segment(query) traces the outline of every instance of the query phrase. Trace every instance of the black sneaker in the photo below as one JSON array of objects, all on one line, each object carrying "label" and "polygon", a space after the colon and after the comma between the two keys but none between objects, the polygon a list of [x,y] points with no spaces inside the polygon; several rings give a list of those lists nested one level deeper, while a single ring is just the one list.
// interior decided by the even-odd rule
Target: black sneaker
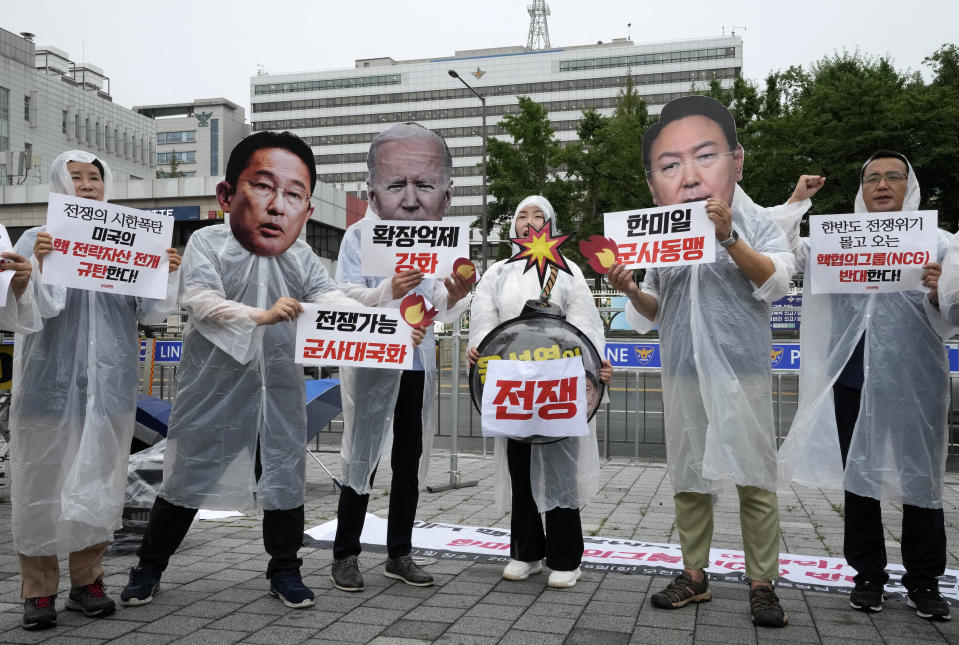
[{"label": "black sneaker", "polygon": [[158,568],[140,565],[131,568],[128,582],[120,595],[120,603],[125,606],[136,606],[151,602],[154,595],[159,591],[162,570]]},{"label": "black sneaker", "polygon": [[653,594],[650,599],[652,606],[664,609],[676,609],[691,603],[708,602],[711,598],[711,593],[709,589],[708,580],[705,576],[701,582],[696,582],[684,571],[673,579],[664,590]]},{"label": "black sneaker", "polygon": [[759,585],[751,589],[749,598],[753,623],[758,626],[769,627],[784,627],[788,623],[788,619],[780,604],[778,597],[771,586]]},{"label": "black sneaker", "polygon": [[55,603],[56,595],[42,597],[30,598],[24,600],[24,610],[22,622],[23,629],[42,629],[57,626],[57,612],[55,608]]},{"label": "black sneaker", "polygon": [[877,613],[883,610],[884,592],[884,583],[880,579],[870,578],[865,578],[856,582],[855,586],[850,595],[850,606],[855,609],[867,612]]},{"label": "black sneaker", "polygon": [[115,610],[115,601],[106,595],[106,590],[101,577],[90,584],[78,587],[74,587],[70,590],[66,605],[67,610],[81,611],[86,617],[104,617],[113,614]]},{"label": "black sneaker", "polygon": [[287,607],[296,608],[305,608],[314,605],[314,593],[303,584],[299,569],[277,571],[269,576],[270,584],[270,594],[282,600]]},{"label": "black sneaker", "polygon": [[415,564],[411,555],[407,554],[396,558],[388,558],[385,565],[384,575],[389,578],[398,579],[410,585],[423,587],[428,586],[432,586],[434,582],[433,577]]},{"label": "black sneaker", "polygon": [[357,556],[352,555],[345,558],[335,559],[331,569],[330,577],[335,587],[338,589],[349,592],[358,592],[364,590],[364,582],[359,568]]},{"label": "black sneaker", "polygon": [[939,592],[937,585],[917,588],[908,592],[907,603],[910,607],[916,609],[916,613],[919,617],[936,621],[947,621],[951,620],[949,605],[948,605]]}]

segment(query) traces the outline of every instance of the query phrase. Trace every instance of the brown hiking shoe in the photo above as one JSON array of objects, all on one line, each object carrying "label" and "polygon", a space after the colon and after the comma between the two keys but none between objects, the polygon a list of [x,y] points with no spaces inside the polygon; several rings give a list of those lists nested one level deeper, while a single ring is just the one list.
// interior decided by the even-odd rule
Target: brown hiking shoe
[{"label": "brown hiking shoe", "polygon": [[705,574],[702,582],[694,582],[690,576],[683,572],[672,580],[663,591],[651,595],[651,603],[658,608],[669,609],[676,609],[691,603],[705,602],[711,600],[711,594]]},{"label": "brown hiking shoe", "polygon": [[750,604],[753,623],[758,626],[771,627],[782,627],[786,626],[788,619],[779,602],[778,597],[771,586],[761,585],[750,590]]}]

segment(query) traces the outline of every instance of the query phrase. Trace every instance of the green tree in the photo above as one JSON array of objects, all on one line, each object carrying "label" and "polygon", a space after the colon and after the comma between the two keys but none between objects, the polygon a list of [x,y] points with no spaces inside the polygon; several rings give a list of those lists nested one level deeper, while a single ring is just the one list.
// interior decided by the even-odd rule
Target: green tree
[{"label": "green tree", "polygon": [[184,173],[178,170],[179,166],[176,149],[171,151],[170,165],[170,171],[165,171],[159,168],[156,172],[156,178],[176,178],[185,177]]}]

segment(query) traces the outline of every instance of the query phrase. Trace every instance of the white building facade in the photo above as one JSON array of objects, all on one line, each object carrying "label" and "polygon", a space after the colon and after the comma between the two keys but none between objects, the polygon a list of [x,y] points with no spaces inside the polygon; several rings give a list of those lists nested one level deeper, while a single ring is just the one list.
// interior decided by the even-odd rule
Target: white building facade
[{"label": "white building facade", "polygon": [[152,178],[155,173],[155,125],[153,120],[114,103],[110,95],[109,79],[100,68],[88,63],[74,64],[67,53],[53,47],[37,47],[29,34],[25,37],[0,29],[0,185],[44,184],[48,182],[51,163],[56,156],[68,149],[84,149],[105,158],[118,181]]},{"label": "white building facade", "polygon": [[394,124],[413,120],[444,135],[454,157],[454,196],[449,215],[472,219],[482,214],[481,132],[482,102],[448,72],[454,70],[486,99],[488,137],[507,137],[498,123],[505,114],[518,112],[518,96],[528,96],[545,107],[558,140],[573,141],[583,109],[591,107],[606,115],[611,115],[628,75],[654,115],[671,99],[708,88],[710,81],[717,78],[724,87],[731,87],[743,64],[742,38],[734,36],[712,38],[637,45],[624,38],[607,43],[532,51],[522,47],[461,51],[450,57],[404,61],[382,58],[357,60],[354,68],[289,74],[262,74],[251,78],[251,129],[256,130],[291,130],[306,140],[313,149],[320,179],[366,199],[366,153],[373,136]]},{"label": "white building facade", "polygon": [[156,121],[156,165],[159,176],[171,176],[172,163],[175,158],[177,177],[223,177],[230,152],[249,132],[244,108],[224,98],[212,98],[183,103],[136,106],[132,109]]}]

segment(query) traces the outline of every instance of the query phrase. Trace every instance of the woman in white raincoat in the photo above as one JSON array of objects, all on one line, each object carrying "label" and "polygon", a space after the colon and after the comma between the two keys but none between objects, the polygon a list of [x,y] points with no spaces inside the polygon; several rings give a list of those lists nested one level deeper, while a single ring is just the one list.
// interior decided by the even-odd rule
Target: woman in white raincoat
[{"label": "woman in white raincoat", "polygon": [[[594,420],[589,422],[589,434],[546,444],[530,444],[501,437],[495,438],[494,451],[496,462],[496,494],[499,510],[511,510],[511,559],[503,573],[505,579],[522,580],[542,570],[541,560],[545,557],[552,572],[547,583],[552,587],[572,587],[579,578],[583,544],[580,511],[599,490],[599,457]],[[472,365],[478,358],[478,346],[490,331],[501,323],[519,316],[526,302],[539,297],[543,286],[536,271],[524,272],[524,263],[500,261],[490,267],[477,285],[471,309],[468,359]],[[604,327],[587,284],[579,267],[570,263],[572,275],[559,271],[549,302],[561,308],[568,322],[586,334],[601,356],[605,355]],[[526,236],[529,225],[540,229],[548,219],[553,221],[553,233],[557,232],[553,207],[543,196],[530,196],[518,204],[510,230],[510,238]],[[607,384],[612,371],[607,360],[600,374]],[[545,513],[545,533],[540,516]]]},{"label": "woman in white raincoat", "polygon": [[[104,594],[102,558],[115,529],[120,526],[130,446],[134,425],[139,372],[137,323],[159,325],[176,306],[177,278],[171,274],[166,300],[119,295],[41,284],[42,256],[51,250],[51,237],[40,227],[26,231],[15,246],[18,252],[33,259],[37,285],[36,294],[44,324],[38,332],[17,335],[11,412],[13,533],[23,576],[23,597],[34,601],[32,626],[55,624],[56,614],[49,599],[56,596],[59,578],[57,556],[70,555],[71,589],[67,607],[95,617],[112,613],[115,603]],[[107,202],[113,178],[106,163],[86,151],[70,150],[55,158],[51,172],[51,191]],[[170,270],[176,271],[181,257],[169,248]]]},{"label": "woman in white raincoat", "polygon": [[[948,367],[943,344],[956,330],[922,291],[863,294],[813,294],[807,278],[803,293],[799,395],[798,409],[788,435],[779,451],[779,464],[783,481],[846,491],[844,551],[848,562],[859,572],[851,602],[858,609],[881,607],[881,589],[887,578],[880,501],[904,504],[902,552],[907,573],[901,581],[910,590],[933,585],[945,564],[945,536],[942,526],[942,494],[947,445]],[[863,165],[863,176],[873,164],[891,164],[907,171],[905,179],[880,179],[885,190],[906,188],[901,204],[890,210],[918,210],[921,190],[912,168],[901,154],[880,152]],[[807,268],[808,241],[799,237],[800,214],[789,217],[776,216],[797,256],[797,267]],[[891,209],[868,207],[861,186],[855,200],[855,213]],[[938,230],[937,261],[943,259],[949,242],[949,235]],[[909,526],[927,526],[918,537]],[[941,564],[927,562],[940,559],[934,553],[941,550]],[[941,533],[941,549],[933,536]]]}]

